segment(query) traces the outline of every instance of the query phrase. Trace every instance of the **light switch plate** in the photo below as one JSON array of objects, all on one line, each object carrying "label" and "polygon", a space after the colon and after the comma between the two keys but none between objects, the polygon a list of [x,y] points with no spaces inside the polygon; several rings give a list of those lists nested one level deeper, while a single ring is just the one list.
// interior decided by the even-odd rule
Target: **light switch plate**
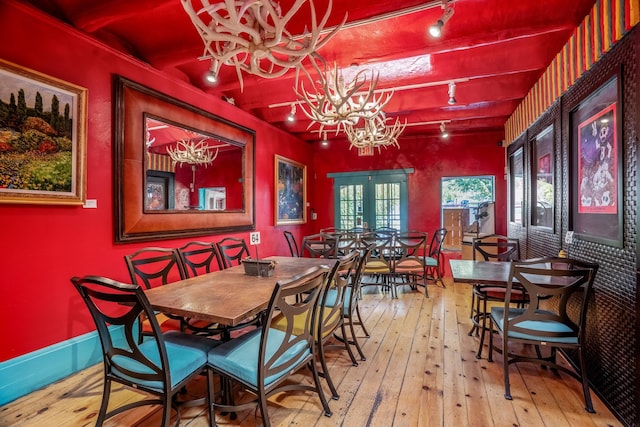
[{"label": "light switch plate", "polygon": [[85,201],[85,205],[84,203],[83,208],[90,208],[94,209],[97,208],[97,200],[95,199],[88,199]]},{"label": "light switch plate", "polygon": [[574,232],[572,231],[567,231],[565,237],[565,243],[568,244],[573,244],[573,238]]}]

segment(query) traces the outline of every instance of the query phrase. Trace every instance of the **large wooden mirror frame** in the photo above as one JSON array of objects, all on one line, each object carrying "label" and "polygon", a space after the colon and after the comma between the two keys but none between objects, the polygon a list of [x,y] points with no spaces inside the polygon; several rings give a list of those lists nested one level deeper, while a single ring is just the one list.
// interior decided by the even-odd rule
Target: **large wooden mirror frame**
[{"label": "large wooden mirror frame", "polygon": [[[115,242],[122,243],[177,238],[255,229],[255,199],[254,195],[255,179],[255,132],[122,77],[114,76],[114,178]],[[145,211],[144,204],[146,167],[145,120],[146,115],[167,118],[188,128],[208,133],[243,147],[242,169],[243,197],[242,208],[222,211]]]}]

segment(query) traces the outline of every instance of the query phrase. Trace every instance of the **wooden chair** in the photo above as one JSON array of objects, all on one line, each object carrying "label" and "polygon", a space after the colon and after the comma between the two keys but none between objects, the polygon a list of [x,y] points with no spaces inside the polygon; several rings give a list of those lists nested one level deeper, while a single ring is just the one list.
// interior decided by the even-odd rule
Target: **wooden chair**
[{"label": "wooden chair", "polygon": [[[565,372],[581,382],[587,411],[593,413],[594,411],[590,395],[584,349],[588,305],[595,276],[598,269],[598,264],[563,258],[544,258],[512,263],[503,306],[493,307],[490,314],[490,330],[499,334],[502,340],[502,352],[504,359],[504,374],[505,398],[511,400],[509,376],[509,365],[524,362],[531,362]],[[579,363],[578,372],[556,363],[557,349],[577,351]],[[536,357],[526,354],[512,352],[511,344],[527,344],[536,346]],[[513,303],[520,303],[520,293],[513,294],[516,287],[524,287],[531,300],[526,308],[513,307]],[[492,361],[494,333],[490,333],[489,354],[488,360]],[[540,354],[539,348],[550,348],[550,353],[547,357]]]},{"label": "wooden chair", "polygon": [[[261,412],[264,426],[269,427],[270,423],[267,402],[268,397],[281,391],[302,390],[311,391],[318,394],[326,416],[330,416],[331,412],[324,394],[314,359],[316,355],[316,342],[313,332],[316,327],[318,302],[329,271],[327,267],[314,267],[304,274],[276,283],[267,311],[266,321],[262,327],[214,348],[209,352],[208,359],[209,370],[208,383],[210,394],[214,396],[214,386],[213,375],[218,374],[256,395],[256,399],[251,402],[235,405],[230,402],[210,405],[210,418],[214,419],[214,407],[229,412],[255,408],[256,401]],[[312,371],[313,385],[303,383],[291,384],[291,375],[307,366]],[[272,327],[276,320],[284,322],[288,326],[283,330]],[[305,325],[300,333],[296,335],[293,331],[295,323]],[[304,300],[297,300],[296,295],[305,295]]]},{"label": "wooden chair", "polygon": [[[94,276],[84,277],[73,277],[71,281],[80,294],[88,308],[95,323],[102,348],[104,368],[103,395],[96,422],[96,426],[102,426],[105,420],[125,411],[145,405],[160,405],[162,409],[161,426],[169,426],[172,408],[176,408],[177,416],[176,426],[180,420],[180,412],[177,407],[176,394],[192,380],[207,370],[207,354],[221,342],[212,339],[171,331],[163,333],[159,324],[141,286],[117,282],[106,278]],[[113,383],[118,383],[154,397],[133,401],[107,411]],[[138,318],[146,317],[150,326],[150,332],[143,342],[138,342],[139,330]],[[211,406],[211,395],[207,389],[206,401]],[[209,424],[215,425],[212,417]]]},{"label": "wooden chair", "polygon": [[285,230],[283,233],[286,240],[292,257],[298,257],[300,256],[300,252],[294,235],[289,231]]},{"label": "wooden chair", "polygon": [[[480,341],[476,358],[480,359],[482,354],[485,336],[487,329],[487,320],[489,316],[489,312],[487,306],[489,302],[504,302],[506,291],[506,287],[480,284],[474,284],[472,290],[472,311],[471,316],[474,326],[468,335],[472,335],[475,330],[477,336],[480,330]],[[478,238],[474,238],[472,242],[473,257],[475,261],[479,253],[483,261],[500,261],[504,262],[509,261],[519,260],[520,256],[519,240],[496,234],[493,234]],[[512,292],[512,300],[516,301],[519,295],[518,306],[523,306],[528,303],[528,296],[524,290],[516,286]]]},{"label": "wooden chair", "polygon": [[243,259],[251,256],[245,240],[231,237],[227,237],[216,243],[222,262],[224,269],[232,267],[234,265],[241,265],[242,258]]}]

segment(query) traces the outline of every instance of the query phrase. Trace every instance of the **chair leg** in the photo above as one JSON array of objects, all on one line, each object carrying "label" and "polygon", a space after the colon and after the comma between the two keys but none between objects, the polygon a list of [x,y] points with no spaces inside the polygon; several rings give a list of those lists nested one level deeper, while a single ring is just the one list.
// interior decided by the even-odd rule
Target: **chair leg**
[{"label": "chair leg", "polygon": [[[487,327],[486,328],[487,310],[487,298],[483,299],[483,312],[478,315],[482,317],[482,325],[481,329],[479,346],[478,351],[476,357],[478,359],[480,359],[482,354],[485,336],[486,331]],[[478,317],[478,322],[480,319],[480,317]]]},{"label": "chair leg", "polygon": [[363,332],[366,335],[364,336],[368,338],[371,336],[370,335],[366,329],[359,310],[359,307],[356,303],[356,309],[355,307],[357,318],[358,318],[358,322],[357,324],[362,328]]},{"label": "chair leg", "polygon": [[505,395],[504,395],[507,400],[513,400],[510,392],[509,369],[509,361],[508,344],[508,340],[506,336],[504,336],[502,341],[503,341],[502,345],[503,349],[503,367],[504,375]]},{"label": "chair leg", "polygon": [[[328,385],[332,395],[331,398],[335,400],[339,400],[339,396],[331,378],[326,362],[325,352],[324,349],[324,345],[321,339],[317,346],[319,359],[322,369],[322,375],[325,379]],[[348,342],[346,345],[348,346]]]},{"label": "chair leg", "polygon": [[493,362],[493,341],[494,331],[493,326],[494,326],[492,317],[491,319],[490,317],[489,328],[490,328],[489,335],[489,350],[488,359],[487,357],[488,362]]},{"label": "chair leg", "polygon": [[217,425],[215,421],[215,417],[213,405],[214,403],[214,377],[213,373],[211,369],[206,369],[207,385],[207,391],[206,400],[208,409],[209,423],[209,427],[216,427]]},{"label": "chair leg", "polygon": [[583,352],[583,348],[581,347],[578,352],[579,358],[580,370],[580,374],[585,402],[587,412],[591,413],[595,413],[591,399],[587,373],[586,368],[586,363],[585,358]]},{"label": "chair leg", "polygon": [[263,420],[263,426],[266,427],[270,427],[270,422],[268,413],[267,402],[267,397],[263,389],[259,393],[258,400],[258,404]]},{"label": "chair leg", "polygon": [[103,394],[101,404],[99,411],[98,416],[96,423],[96,427],[101,427],[105,421],[108,404],[110,395],[111,385],[111,380],[104,378]]},{"label": "chair leg", "polygon": [[[361,348],[357,337],[355,332],[353,320],[353,317],[349,316],[349,327],[351,338],[350,345],[352,342],[355,346],[358,352],[362,361],[363,361],[367,360]],[[359,325],[363,326],[362,324]]]},{"label": "chair leg", "polygon": [[325,416],[329,417],[333,415],[327,401],[322,387],[320,381],[320,379],[314,359],[309,362],[309,368],[312,372],[316,390],[318,394],[322,404],[324,411]]}]

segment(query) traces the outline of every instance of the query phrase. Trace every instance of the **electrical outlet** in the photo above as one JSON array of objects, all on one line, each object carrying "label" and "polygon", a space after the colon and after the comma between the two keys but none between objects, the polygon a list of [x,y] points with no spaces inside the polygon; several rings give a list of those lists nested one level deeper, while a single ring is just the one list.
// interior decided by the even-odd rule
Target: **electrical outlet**
[{"label": "electrical outlet", "polygon": [[567,231],[565,237],[565,243],[568,244],[573,244],[573,238],[574,232],[572,231]]}]

